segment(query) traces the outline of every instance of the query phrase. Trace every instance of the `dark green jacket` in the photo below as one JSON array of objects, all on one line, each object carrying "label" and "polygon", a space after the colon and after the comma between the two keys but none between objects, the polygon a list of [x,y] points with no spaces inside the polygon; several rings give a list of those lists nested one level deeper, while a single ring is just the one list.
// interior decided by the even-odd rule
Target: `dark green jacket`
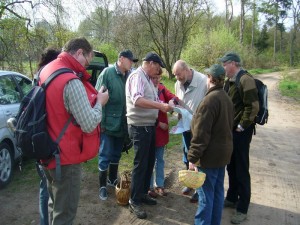
[{"label": "dark green jacket", "polygon": [[125,88],[126,78],[119,70],[116,63],[112,66],[104,69],[99,76],[96,84],[96,88],[98,91],[103,84],[107,88],[109,93],[109,99],[107,103],[103,108],[102,113],[101,130],[107,134],[112,136],[121,137],[125,135],[125,129],[127,129],[126,114],[126,109]]},{"label": "dark green jacket", "polygon": [[[248,73],[240,77],[240,85],[239,91],[235,82],[235,77],[226,81],[225,86],[226,88],[226,82],[229,82],[229,88],[228,93],[233,103],[235,108],[234,125],[234,129],[240,124],[246,130],[250,125],[254,123],[255,118],[259,110],[258,94],[255,82],[253,77]],[[240,72],[243,73],[242,69]]]}]

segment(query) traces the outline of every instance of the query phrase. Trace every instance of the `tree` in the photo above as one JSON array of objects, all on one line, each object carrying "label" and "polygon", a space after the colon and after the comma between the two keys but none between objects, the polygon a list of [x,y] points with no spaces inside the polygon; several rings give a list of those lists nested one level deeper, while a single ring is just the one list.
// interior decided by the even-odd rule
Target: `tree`
[{"label": "tree", "polygon": [[140,13],[147,25],[147,31],[151,38],[153,43],[152,50],[157,52],[164,60],[170,78],[173,77],[171,65],[180,58],[182,50],[186,43],[191,29],[201,15],[201,8],[204,2],[196,0],[185,1],[179,0],[165,0],[161,1],[151,0],[137,0],[140,8]]},{"label": "tree", "polygon": [[[296,52],[299,52],[299,50],[297,50],[300,47],[298,44],[298,48],[297,47],[296,45],[297,35],[299,33],[300,29],[300,0],[295,0],[297,1],[293,1],[292,8],[291,6],[292,11],[293,27],[291,31],[291,35],[290,50],[290,66],[294,66],[295,64],[295,58]],[[299,41],[297,42],[299,43]],[[298,61],[300,61],[299,59]]]},{"label": "tree", "polygon": [[258,39],[255,43],[255,47],[257,48],[259,54],[260,53],[262,52],[269,47],[269,45],[267,41],[268,41],[269,37],[268,33],[267,26],[268,25],[264,24],[261,32]]},{"label": "tree", "polygon": [[287,10],[290,9],[293,0],[270,0],[266,2],[263,2],[260,8],[260,12],[262,12],[265,14],[267,21],[269,25],[274,27],[274,34],[273,57],[275,60],[277,49],[277,35],[278,25],[280,22],[280,20],[284,20],[285,17],[286,19],[287,14]]}]

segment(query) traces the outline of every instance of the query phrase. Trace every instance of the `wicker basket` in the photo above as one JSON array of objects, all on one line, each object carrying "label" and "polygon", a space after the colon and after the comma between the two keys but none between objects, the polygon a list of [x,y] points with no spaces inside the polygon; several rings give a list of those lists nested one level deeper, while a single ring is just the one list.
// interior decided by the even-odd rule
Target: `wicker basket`
[{"label": "wicker basket", "polygon": [[205,180],[206,176],[206,174],[202,172],[193,171],[189,170],[181,170],[179,171],[179,175],[178,177],[180,182],[185,186],[191,188],[198,188],[202,186]]},{"label": "wicker basket", "polygon": [[129,204],[130,190],[131,179],[131,175],[130,171],[124,171],[120,176],[120,181],[116,186],[115,191],[117,202],[119,205],[123,205],[124,206]]}]

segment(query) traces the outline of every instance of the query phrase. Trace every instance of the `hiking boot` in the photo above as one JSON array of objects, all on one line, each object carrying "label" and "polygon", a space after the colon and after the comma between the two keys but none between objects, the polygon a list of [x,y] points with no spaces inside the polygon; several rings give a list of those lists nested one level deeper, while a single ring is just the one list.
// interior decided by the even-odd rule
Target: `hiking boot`
[{"label": "hiking boot", "polygon": [[195,190],[195,193],[191,196],[190,201],[192,203],[197,203],[198,201],[199,196],[197,192]]},{"label": "hiking boot", "polygon": [[236,208],[236,202],[232,202],[227,200],[226,198],[224,201],[223,207],[226,208]]},{"label": "hiking boot", "polygon": [[240,212],[236,212],[232,217],[231,219],[231,223],[234,224],[239,224],[244,221],[246,220],[247,216],[247,214],[244,214]]},{"label": "hiking boot", "polygon": [[184,195],[188,195],[192,190],[192,189],[188,187],[184,187],[182,190],[182,194]]},{"label": "hiking boot", "polygon": [[140,205],[131,204],[129,201],[129,208],[130,212],[135,214],[137,218],[141,219],[145,219],[147,216],[146,212],[144,211]]},{"label": "hiking boot", "polygon": [[144,194],[144,196],[141,200],[141,202],[147,205],[156,205],[157,203],[157,201],[149,196],[147,193],[145,196]]},{"label": "hiking boot", "polygon": [[107,200],[108,194],[107,196],[107,191],[106,187],[101,187],[99,190],[99,198],[102,200]]},{"label": "hiking boot", "polygon": [[157,198],[158,194],[156,193],[154,189],[150,189],[148,192],[148,195],[153,198]]}]

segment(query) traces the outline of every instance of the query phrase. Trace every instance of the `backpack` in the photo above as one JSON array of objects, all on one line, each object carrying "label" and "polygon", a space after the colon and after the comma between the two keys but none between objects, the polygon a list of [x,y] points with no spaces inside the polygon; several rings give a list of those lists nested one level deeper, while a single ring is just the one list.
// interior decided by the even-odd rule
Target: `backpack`
[{"label": "backpack", "polygon": [[[259,109],[254,122],[257,124],[262,125],[264,125],[268,120],[268,90],[267,85],[266,85],[260,80],[256,78],[254,78],[255,83],[258,91]],[[237,75],[236,77],[235,84],[238,89],[239,91],[240,89],[240,80],[243,75],[247,74],[251,75],[245,70],[241,70]],[[226,84],[224,89],[226,90],[226,85],[227,87],[227,92],[229,88],[229,81],[227,85]]]},{"label": "backpack", "polygon": [[[48,163],[52,157],[54,157],[59,160],[59,146],[58,144],[71,121],[71,116],[65,124],[57,139],[53,141],[50,136],[47,129],[46,95],[46,90],[51,81],[61,74],[66,73],[73,73],[72,69],[65,68],[61,68],[52,73],[41,86],[37,86],[38,80],[34,81],[34,85],[27,95],[25,95],[20,104],[19,110],[16,117],[16,131],[15,129],[16,144],[21,150],[23,155],[31,159],[36,159],[37,161],[44,160],[48,160]],[[40,70],[37,78],[39,79]]]}]

